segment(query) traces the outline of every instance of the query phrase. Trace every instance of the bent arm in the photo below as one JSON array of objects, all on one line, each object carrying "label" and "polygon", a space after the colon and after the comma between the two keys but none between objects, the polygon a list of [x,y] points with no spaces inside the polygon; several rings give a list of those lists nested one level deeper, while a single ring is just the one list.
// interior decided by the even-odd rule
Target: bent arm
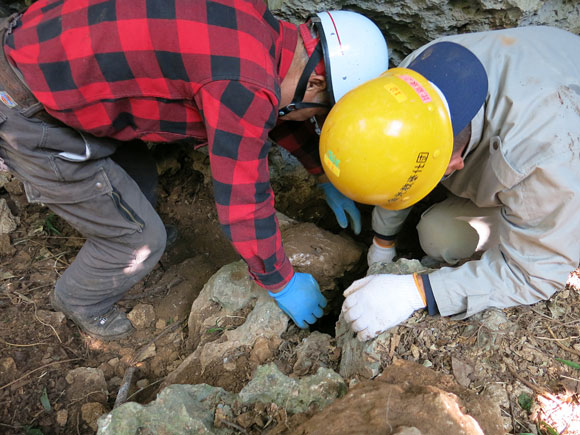
[{"label": "bent arm", "polygon": [[319,136],[316,132],[315,124],[309,120],[304,121],[289,121],[279,122],[270,133],[270,138],[289,152],[300,161],[300,162],[309,173],[315,175],[322,175],[323,171],[319,154]]},{"label": "bent arm", "polygon": [[204,121],[206,126],[215,199],[219,220],[223,230],[237,251],[247,263],[252,277],[262,286],[270,290],[280,289],[292,278],[293,269],[283,250],[280,233],[274,207],[274,196],[270,183],[267,157],[271,144],[268,139],[268,133],[275,123],[277,115],[275,95],[255,85],[236,81],[216,81],[205,85],[196,96],[196,102],[203,110]]},{"label": "bent arm", "polygon": [[443,268],[428,275],[441,316],[457,314],[459,318],[465,318],[490,307],[505,308],[518,305],[529,305],[548,298],[565,285],[569,273],[577,267],[580,258],[577,235],[580,222],[580,178],[573,162],[560,161],[549,165],[536,168],[533,173],[511,189],[499,193],[498,197],[503,204],[499,229],[499,245],[485,253],[480,260],[468,262],[457,268]]}]

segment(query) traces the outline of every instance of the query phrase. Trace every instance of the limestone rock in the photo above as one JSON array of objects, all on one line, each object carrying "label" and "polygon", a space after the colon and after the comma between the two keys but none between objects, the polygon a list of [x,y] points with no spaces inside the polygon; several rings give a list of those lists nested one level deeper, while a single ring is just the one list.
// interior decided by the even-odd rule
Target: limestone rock
[{"label": "limestone rock", "polygon": [[[505,409],[510,409],[510,401],[506,386],[501,383],[491,383],[486,386],[484,392],[483,390],[482,396],[489,398],[492,403],[496,403],[501,407]],[[504,433],[511,433],[513,429],[511,415],[507,415],[503,414],[502,417],[504,428]]]},{"label": "limestone rock", "polygon": [[477,345],[482,348],[488,350],[498,350],[502,341],[510,332],[514,332],[517,328],[517,325],[510,321],[503,310],[492,308],[476,314],[469,318],[469,324],[463,333],[466,336],[477,331]]},{"label": "limestone rock", "polygon": [[294,433],[299,434],[334,434],[355,433],[410,434],[455,435],[500,434],[503,430],[499,407],[488,399],[456,384],[450,376],[441,374],[415,363],[402,360],[398,360],[385,370],[383,374],[374,380],[363,381],[354,386],[345,397],[338,399],[308,421],[302,424]]},{"label": "limestone rock", "polygon": [[108,396],[108,390],[106,381],[103,372],[97,368],[79,367],[68,372],[65,378],[69,386],[67,390],[67,396],[69,401],[76,401],[85,400],[88,394],[90,394],[90,399],[95,402],[106,404]]},{"label": "limestone rock", "polygon": [[[132,402],[127,402],[98,419],[98,435],[113,435],[122,434],[127,435],[140,434],[145,427],[148,433],[171,434],[189,433],[204,434],[234,434],[232,426],[224,423],[233,419],[232,408],[257,404],[265,404],[282,408],[291,413],[305,412],[311,408],[323,408],[346,393],[346,384],[340,376],[331,370],[322,368],[314,375],[297,380],[285,376],[277,368],[274,363],[258,368],[252,381],[237,395],[207,384],[189,385],[171,385],[161,391],[155,400],[145,406]],[[243,414],[237,417],[239,423]]]},{"label": "limestone rock", "polygon": [[5,199],[0,198],[0,234],[7,234],[13,232],[17,227],[20,221],[19,218],[14,216],[10,210],[7,203]]},{"label": "limestone rock", "polygon": [[259,367],[252,380],[242,390],[239,394],[240,400],[245,404],[252,404],[257,402],[266,403],[274,403],[292,413],[306,412],[313,404],[322,409],[337,398],[345,394],[347,389],[346,384],[340,376],[330,369],[320,368],[315,375],[305,377],[299,380],[293,379],[281,373],[274,363]]},{"label": "limestone rock", "polygon": [[139,330],[144,329],[152,325],[155,320],[155,311],[152,305],[146,304],[137,304],[128,314],[127,316],[131,322],[134,327]]},{"label": "limestone rock", "polygon": [[62,427],[64,427],[66,424],[68,420],[68,410],[64,409],[62,409],[56,412],[56,420],[58,425]]},{"label": "limestone rock", "polygon": [[297,224],[297,221],[283,214],[284,213],[276,212],[276,217],[278,221],[278,225],[280,229],[281,229]]},{"label": "limestone rock", "polygon": [[297,271],[309,273],[315,277],[322,290],[335,288],[335,279],[340,277],[357,263],[362,253],[361,247],[351,240],[339,235],[336,235],[322,229],[311,223],[301,223],[287,227],[282,231],[282,235],[285,251],[293,266]]},{"label": "limestone rock", "polygon": [[422,432],[418,429],[415,427],[401,426],[397,428],[395,432],[393,432],[393,435],[423,435],[423,432]]},{"label": "limestone rock", "polygon": [[90,402],[88,403],[84,403],[81,408],[81,416],[83,421],[90,427],[95,431],[97,431],[98,427],[97,421],[99,417],[107,412],[107,410],[101,403],[95,402]]},{"label": "limestone rock", "polygon": [[400,275],[416,273],[427,273],[433,270],[423,265],[419,260],[413,259],[412,260],[401,258],[395,262],[385,263],[375,263],[370,266],[367,275],[380,274],[393,274]]},{"label": "limestone rock", "polygon": [[162,391],[154,401],[146,405],[141,405],[134,402],[129,402],[120,406],[98,420],[98,435],[113,435],[122,434],[127,435],[143,433],[143,428],[147,429],[148,433],[169,433],[222,434],[230,434],[232,429],[220,429],[213,426],[215,408],[220,404],[233,402],[235,395],[224,390],[204,384],[205,385],[172,385]]},{"label": "limestone rock", "polygon": [[202,372],[205,377],[214,374],[217,386],[238,384],[240,389],[258,363],[249,360],[248,356],[259,339],[262,347],[265,340],[269,342],[268,347],[277,348],[281,336],[288,326],[289,319],[278,307],[273,299],[249,277],[246,265],[242,260],[222,267],[206,284],[192,306],[189,322],[189,345],[195,350],[182,362],[178,368],[167,376],[163,386],[175,383],[199,383]]},{"label": "limestone rock", "polygon": [[[25,195],[23,184],[17,179],[12,176],[7,183],[3,185],[3,186],[10,195],[12,200],[13,198],[17,203],[21,202],[16,197],[21,195]],[[2,181],[0,181],[0,185],[2,185]]]},{"label": "limestone rock", "polygon": [[293,373],[298,376],[303,376],[307,374],[315,372],[320,367],[328,367],[329,363],[337,361],[340,356],[340,349],[338,349],[334,340],[329,335],[321,333],[317,331],[313,331],[309,336],[304,339],[296,348],[296,361],[293,367]]},{"label": "limestone rock", "polygon": [[13,179],[13,177],[11,173],[4,170],[1,170],[1,167],[0,169],[0,188],[5,188],[8,183]]},{"label": "limestone rock", "polygon": [[273,342],[263,337],[258,337],[255,342],[249,358],[259,364],[262,364],[269,360],[273,357],[274,353],[275,347]]},{"label": "limestone rock", "polygon": [[66,316],[61,312],[50,311],[44,310],[38,310],[36,314],[39,319],[43,322],[50,325],[55,328],[59,328],[63,327],[66,323]]},{"label": "limestone rock", "polygon": [[339,372],[344,378],[359,376],[363,378],[370,379],[378,375],[381,368],[381,354],[385,352],[385,349],[389,349],[388,345],[392,334],[390,330],[386,331],[379,335],[374,339],[364,342],[359,341],[341,314],[336,326],[336,336],[337,344],[342,350]]},{"label": "limestone rock", "polygon": [[18,372],[17,368],[16,363],[12,357],[6,357],[0,359],[0,384],[4,385],[5,384],[13,380]]},{"label": "limestone rock", "polygon": [[[280,337],[287,327],[289,320],[271,297],[249,277],[246,264],[241,260],[224,266],[210,278],[192,305],[188,321],[189,332],[188,345],[194,351],[165,379],[163,387],[174,383],[201,383],[201,373],[206,379],[215,375],[216,386],[232,387],[228,380],[242,388],[244,380],[248,378],[255,367],[266,360],[264,340],[270,343],[266,345],[269,350],[277,348]],[[336,287],[335,280],[356,264],[362,252],[361,248],[351,240],[325,231],[312,224],[290,223],[282,232],[286,252],[297,271],[312,273],[323,290]],[[257,344],[259,349],[252,351]]]}]

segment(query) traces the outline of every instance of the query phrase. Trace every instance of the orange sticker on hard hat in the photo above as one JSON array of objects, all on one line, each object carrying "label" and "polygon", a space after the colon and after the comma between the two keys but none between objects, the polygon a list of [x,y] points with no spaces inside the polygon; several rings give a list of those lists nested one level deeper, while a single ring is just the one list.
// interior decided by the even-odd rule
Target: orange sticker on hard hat
[{"label": "orange sticker on hard hat", "polygon": [[408,99],[407,98],[407,97],[399,87],[394,84],[389,84],[383,87],[394,97],[397,102],[401,103]]},{"label": "orange sticker on hard hat", "polygon": [[417,93],[423,103],[427,103],[432,101],[431,97],[427,91],[419,82],[409,75],[404,74],[402,75],[398,75],[397,77],[409,84],[413,90]]},{"label": "orange sticker on hard hat", "polygon": [[340,160],[337,159],[333,152],[329,150],[328,152],[324,154],[324,162],[325,164],[337,178],[340,176],[340,167],[339,169]]}]

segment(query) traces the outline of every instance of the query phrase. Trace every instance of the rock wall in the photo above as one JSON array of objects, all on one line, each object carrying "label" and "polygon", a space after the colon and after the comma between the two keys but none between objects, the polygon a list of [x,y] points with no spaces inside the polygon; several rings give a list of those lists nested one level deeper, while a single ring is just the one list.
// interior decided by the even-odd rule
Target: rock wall
[{"label": "rock wall", "polygon": [[382,30],[388,42],[392,65],[396,65],[409,53],[435,38],[446,35],[528,25],[549,25],[562,28],[580,35],[580,3],[572,0],[388,0],[267,0],[270,9],[280,18],[297,23],[303,22],[308,16],[318,11],[337,9],[352,10],[360,12],[372,19]]}]

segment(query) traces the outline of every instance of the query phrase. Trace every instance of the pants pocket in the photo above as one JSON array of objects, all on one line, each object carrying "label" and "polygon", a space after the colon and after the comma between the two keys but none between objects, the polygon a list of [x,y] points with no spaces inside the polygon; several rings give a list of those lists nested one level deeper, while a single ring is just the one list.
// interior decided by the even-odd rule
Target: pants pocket
[{"label": "pants pocket", "polygon": [[[144,221],[112,185],[104,168],[100,167],[91,177],[75,181],[61,182],[52,181],[41,184],[32,184],[25,180],[23,184],[29,202],[44,204],[65,220],[86,237],[116,238],[133,234],[142,231],[145,225]],[[137,194],[141,195],[140,191],[136,188]]]},{"label": "pants pocket", "polygon": [[72,162],[82,162],[90,160],[95,160],[112,155],[119,145],[119,142],[109,138],[98,138],[88,133],[83,132],[64,126],[55,125],[44,123],[42,140],[39,146],[45,150],[54,152],[56,156],[60,159]]},{"label": "pants pocket", "polygon": [[135,212],[130,206],[122,197],[120,193],[114,187],[111,193],[111,197],[117,209],[122,216],[127,220],[136,224],[140,232],[145,225],[145,223]]}]

